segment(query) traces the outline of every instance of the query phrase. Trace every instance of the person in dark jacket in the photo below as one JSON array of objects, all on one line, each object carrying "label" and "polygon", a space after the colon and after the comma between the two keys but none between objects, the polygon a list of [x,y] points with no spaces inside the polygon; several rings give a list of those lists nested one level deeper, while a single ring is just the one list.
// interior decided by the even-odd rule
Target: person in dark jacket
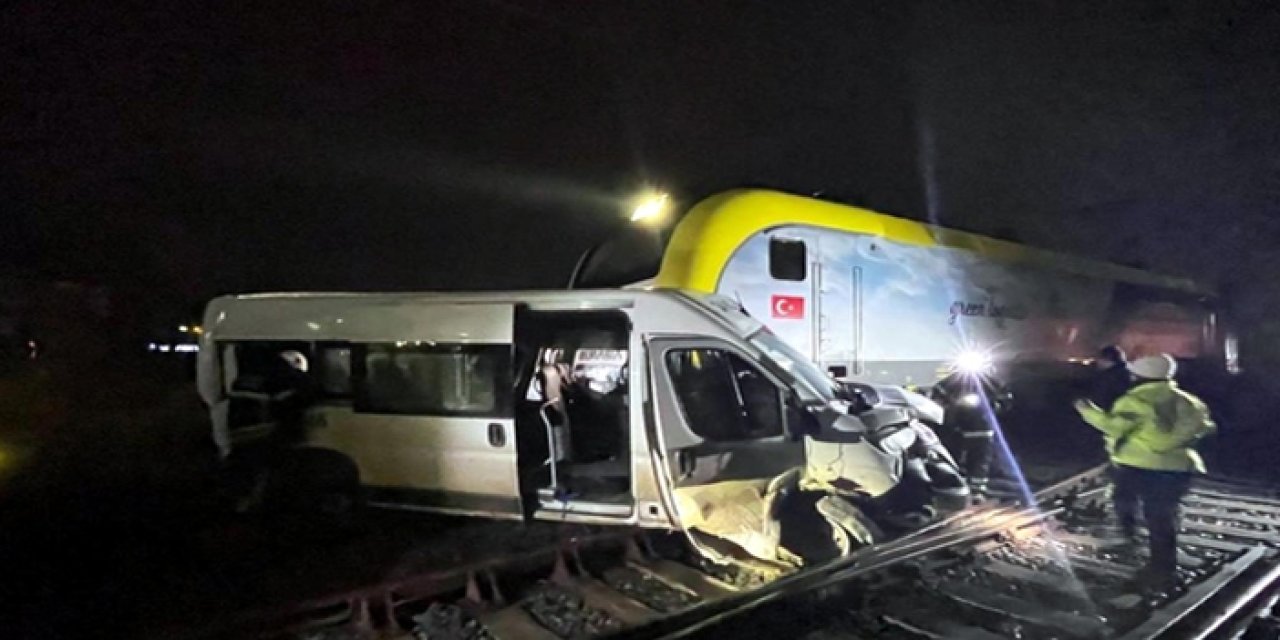
[{"label": "person in dark jacket", "polygon": [[1108,345],[1100,350],[1094,364],[1097,371],[1088,398],[1103,410],[1110,410],[1114,403],[1130,389],[1132,383],[1125,352],[1119,347],[1115,345]]},{"label": "person in dark jacket", "polygon": [[304,441],[305,435],[306,412],[318,398],[319,390],[309,373],[307,357],[297,350],[285,350],[266,362],[260,380],[253,380],[254,391],[267,405],[271,427],[262,438],[239,446],[235,456],[231,458],[229,473],[233,478],[233,490],[238,496],[236,510],[242,512],[261,507],[265,498],[271,476],[286,461],[288,449]]},{"label": "person in dark jacket", "polygon": [[976,373],[956,371],[940,381],[932,390],[932,398],[945,408],[943,437],[948,450],[958,453],[957,460],[974,496],[983,496],[986,492],[996,454],[996,419],[1006,410],[1012,395],[991,369]]},{"label": "person in dark jacket", "polygon": [[298,351],[288,350],[280,353],[274,361],[274,366],[269,376],[267,387],[272,399],[272,415],[277,427],[272,434],[276,447],[284,447],[298,443],[304,436],[305,429],[304,425],[306,412],[318,398],[318,387],[310,374],[307,357]]}]

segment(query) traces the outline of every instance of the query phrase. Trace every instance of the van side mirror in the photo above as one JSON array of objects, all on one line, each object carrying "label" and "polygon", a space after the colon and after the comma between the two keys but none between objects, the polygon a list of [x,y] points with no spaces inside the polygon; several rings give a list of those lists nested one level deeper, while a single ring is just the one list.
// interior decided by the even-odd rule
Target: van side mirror
[{"label": "van side mirror", "polygon": [[861,384],[845,382],[840,385],[842,397],[850,403],[849,414],[856,415],[869,410],[879,403],[880,399],[870,387]]},{"label": "van side mirror", "polygon": [[820,431],[821,427],[816,416],[803,405],[795,392],[791,391],[786,398],[784,416],[784,429],[790,439],[798,441],[807,436],[816,436]]}]

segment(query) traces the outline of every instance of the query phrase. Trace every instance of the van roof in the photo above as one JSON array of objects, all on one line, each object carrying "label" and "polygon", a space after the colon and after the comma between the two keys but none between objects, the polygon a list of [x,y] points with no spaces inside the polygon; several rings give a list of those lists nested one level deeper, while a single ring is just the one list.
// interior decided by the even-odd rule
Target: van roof
[{"label": "van roof", "polygon": [[[511,313],[495,313],[492,306],[526,305],[538,311],[568,311],[615,310],[635,307],[642,298],[662,302],[669,308],[685,309],[684,313],[709,314],[719,326],[739,332],[752,330],[752,320],[728,317],[736,307],[713,295],[675,290],[615,289],[611,290],[544,290],[522,291],[368,293],[353,292],[289,292],[234,295],[213,299],[204,312],[205,341],[230,336],[247,339],[364,340],[416,340],[450,342],[490,342],[509,340],[513,327]],[[663,322],[676,327],[692,318],[678,314]]]},{"label": "van roof", "polygon": [[591,302],[624,302],[642,295],[669,296],[678,292],[641,289],[584,289],[580,290],[516,290],[482,291],[364,292],[267,292],[224,296],[219,300],[253,301],[320,300],[380,303],[397,302],[409,304],[458,303],[508,303],[578,301]]}]

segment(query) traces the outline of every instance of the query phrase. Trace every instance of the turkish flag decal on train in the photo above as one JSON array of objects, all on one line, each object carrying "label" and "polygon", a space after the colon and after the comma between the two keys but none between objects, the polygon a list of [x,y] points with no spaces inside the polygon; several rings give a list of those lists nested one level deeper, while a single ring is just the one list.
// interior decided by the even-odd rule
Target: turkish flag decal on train
[{"label": "turkish flag decal on train", "polygon": [[772,295],[771,300],[771,313],[772,317],[782,319],[803,319],[805,315],[805,298],[801,296]]}]

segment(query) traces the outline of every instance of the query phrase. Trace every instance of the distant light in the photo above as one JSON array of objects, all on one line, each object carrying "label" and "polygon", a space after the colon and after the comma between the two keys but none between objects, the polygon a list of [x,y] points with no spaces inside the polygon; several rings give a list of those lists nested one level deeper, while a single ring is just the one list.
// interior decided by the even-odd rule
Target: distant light
[{"label": "distant light", "polygon": [[163,353],[167,353],[171,351],[172,347],[170,345],[164,344],[166,345],[159,345],[158,350]]},{"label": "distant light", "polygon": [[639,196],[633,210],[630,218],[631,222],[655,223],[662,220],[670,207],[670,198],[667,193],[650,192]]},{"label": "distant light", "polygon": [[203,333],[203,328],[200,326],[192,326],[191,329],[191,333],[198,335],[204,334]]},{"label": "distant light", "polygon": [[978,394],[972,393],[961,395],[957,402],[960,406],[971,407],[978,407],[981,403],[981,398]]},{"label": "distant light", "polygon": [[148,346],[148,351],[156,351],[158,347],[159,346],[155,343],[149,343]]},{"label": "distant light", "polygon": [[184,333],[190,332],[190,328],[186,325],[179,325],[178,327],[178,331]]},{"label": "distant light", "polygon": [[313,322],[306,322],[308,328],[314,331],[318,331],[321,329],[321,325],[317,323]]},{"label": "distant light", "polygon": [[1222,346],[1225,365],[1227,372],[1232,375],[1237,375],[1241,373],[1239,357],[1239,338],[1233,334],[1228,334],[1225,338]]},{"label": "distant light", "polygon": [[199,346],[195,344],[177,344],[173,349],[174,352],[179,353],[193,353],[199,351]]}]

